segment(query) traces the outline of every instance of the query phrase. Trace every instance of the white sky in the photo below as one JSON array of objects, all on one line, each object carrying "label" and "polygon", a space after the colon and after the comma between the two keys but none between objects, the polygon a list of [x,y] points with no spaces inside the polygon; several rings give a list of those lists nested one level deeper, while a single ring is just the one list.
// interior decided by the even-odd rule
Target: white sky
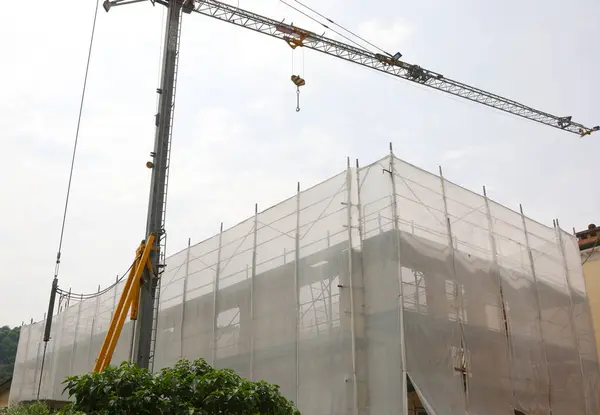
[{"label": "white sky", "polygon": [[[302,73],[307,83],[301,94],[301,113],[295,113],[295,88],[289,79],[292,72],[292,50],[283,42],[193,13],[184,16],[168,210],[169,252],[184,248],[190,236],[195,243],[216,233],[222,220],[228,227],[253,214],[255,201],[263,209],[294,194],[297,180],[306,188],[344,169],[346,156],[358,157],[364,165],[386,154],[390,140],[400,158],[434,172],[441,163],[448,179],[478,192],[486,184],[490,197],[514,209],[522,202],[528,216],[549,224],[558,216],[564,229],[582,229],[599,218],[600,193],[595,191],[600,134],[584,139],[438,93],[310,50],[294,52],[294,73]],[[0,295],[0,325],[41,318],[46,308],[53,271],[95,0],[35,1],[3,3],[0,18],[2,44],[0,126],[5,181],[0,206],[0,260],[3,266]],[[391,52],[402,51],[405,59],[455,79],[591,126],[599,124],[600,27],[597,23],[600,7],[598,0],[573,0],[567,7],[559,0],[485,2],[469,0],[423,2],[306,0],[307,4]],[[60,287],[92,292],[99,284],[105,286],[126,269],[144,232],[150,171],[144,166],[153,145],[162,9],[143,3],[99,13],[63,251]],[[325,30],[276,0],[240,0],[241,7],[319,32]]]}]

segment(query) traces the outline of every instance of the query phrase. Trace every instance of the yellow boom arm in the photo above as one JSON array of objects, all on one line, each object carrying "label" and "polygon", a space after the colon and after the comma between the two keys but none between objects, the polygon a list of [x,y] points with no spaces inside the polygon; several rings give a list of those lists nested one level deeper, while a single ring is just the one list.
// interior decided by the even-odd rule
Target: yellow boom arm
[{"label": "yellow boom arm", "polygon": [[136,252],[136,259],[130,271],[120,298],[112,318],[107,332],[94,366],[93,372],[102,372],[110,363],[120,335],[127,315],[131,308],[130,320],[137,320],[139,300],[141,276],[146,268],[152,273],[152,267],[149,259],[149,255],[154,245],[155,235],[151,233],[147,241],[142,241]]}]

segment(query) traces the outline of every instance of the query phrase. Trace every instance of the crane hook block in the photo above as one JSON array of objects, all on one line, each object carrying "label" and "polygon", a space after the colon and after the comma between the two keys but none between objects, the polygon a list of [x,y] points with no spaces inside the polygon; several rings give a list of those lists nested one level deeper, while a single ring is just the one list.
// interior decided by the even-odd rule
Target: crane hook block
[{"label": "crane hook block", "polygon": [[305,85],[305,80],[298,75],[292,75],[291,78],[292,82],[296,85],[297,89],[296,93],[297,95],[297,105],[296,112],[300,112],[299,99],[300,91],[300,87]]},{"label": "crane hook block", "polygon": [[291,78],[292,82],[298,87],[306,85],[305,84],[305,80],[298,75],[292,75]]}]

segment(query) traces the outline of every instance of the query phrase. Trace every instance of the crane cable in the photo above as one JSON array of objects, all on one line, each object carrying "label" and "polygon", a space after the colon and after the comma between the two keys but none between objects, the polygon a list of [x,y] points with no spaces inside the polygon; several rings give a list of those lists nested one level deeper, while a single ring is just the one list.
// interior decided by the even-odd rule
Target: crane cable
[{"label": "crane cable", "polygon": [[311,16],[305,12],[295,7],[283,0],[279,1],[284,4],[290,8],[307,17],[325,28],[330,30],[348,41],[352,43],[358,48],[365,52],[372,53],[362,45],[353,40],[339,32],[333,29],[317,19]]},{"label": "crane cable", "polygon": [[99,0],[96,0],[96,7],[94,15],[86,66],[78,116],[75,137],[72,154],[69,176],[65,201],[59,242],[55,268],[54,278],[57,278],[59,273],[61,254],[66,224],[67,214],[71,189],[78,142],[82,115],[90,63],[94,38],[96,24],[99,5]]},{"label": "crane cable", "polygon": [[[60,268],[61,255],[68,210],[69,200],[71,189],[79,135],[81,121],[84,101],[91,58],[97,19],[99,4],[99,0],[96,0],[95,9],[92,26],[87,59],[83,85],[80,103],[72,155],[65,201],[62,221],[58,249],[55,266],[54,276],[54,280],[57,280]],[[37,399],[39,400],[40,391],[41,387],[43,370],[48,341],[45,341],[40,371],[40,377],[38,386]],[[53,317],[49,316],[50,320]]]},{"label": "crane cable", "polygon": [[355,33],[347,29],[343,26],[337,23],[331,19],[325,16],[314,9],[305,4],[298,0],[292,0],[308,10],[312,12],[348,33],[380,51],[381,52],[391,57],[392,55],[388,52]]}]

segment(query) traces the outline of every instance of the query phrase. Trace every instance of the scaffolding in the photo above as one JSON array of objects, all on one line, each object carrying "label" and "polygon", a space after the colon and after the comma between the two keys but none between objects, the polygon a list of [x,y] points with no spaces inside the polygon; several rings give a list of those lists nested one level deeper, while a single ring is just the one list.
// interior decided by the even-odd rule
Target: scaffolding
[{"label": "scaffolding", "polygon": [[[288,199],[204,241],[168,257],[162,277],[153,370],[173,365],[179,358],[203,358],[217,367],[227,367],[252,380],[263,379],[276,384],[307,415],[343,414],[362,415],[407,414],[409,403],[405,391],[414,390],[428,415],[480,414],[487,415],[541,414],[596,415],[599,371],[586,289],[576,239],[558,226],[548,227],[443,178],[414,167],[391,154],[370,165],[351,167],[335,176]],[[64,399],[62,381],[67,376],[91,371],[123,284],[94,299],[76,302],[55,316],[44,373],[39,374],[43,321],[22,327],[10,399],[11,403],[34,399],[41,378],[40,399]],[[132,327],[126,323],[116,348],[113,363],[131,359]]]}]

